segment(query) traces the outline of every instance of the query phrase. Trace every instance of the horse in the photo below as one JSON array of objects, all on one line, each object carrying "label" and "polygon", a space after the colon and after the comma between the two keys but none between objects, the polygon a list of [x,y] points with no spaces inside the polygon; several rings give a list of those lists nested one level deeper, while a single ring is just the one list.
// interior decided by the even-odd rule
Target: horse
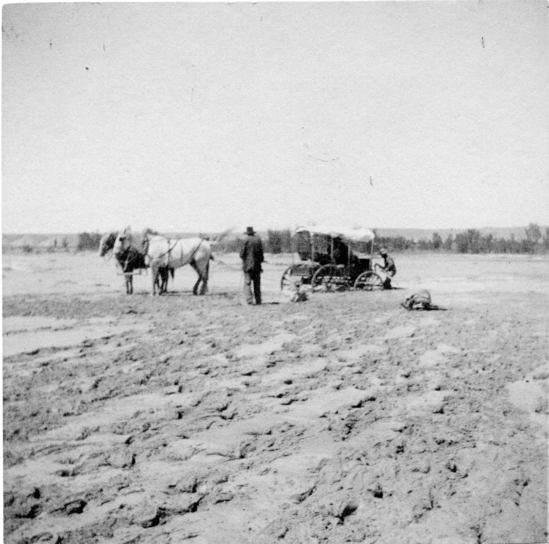
[{"label": "horse", "polygon": [[[121,268],[125,278],[126,294],[133,294],[133,272],[138,269],[143,269],[148,267],[145,261],[145,256],[143,250],[136,247],[130,248],[126,251],[114,251],[114,246],[119,235],[118,231],[105,234],[101,239],[99,246],[99,256],[104,257],[111,249],[115,255],[118,266]],[[167,287],[170,273],[173,281],[174,275],[174,269],[161,267],[157,279],[160,294],[161,293],[167,293]]]},{"label": "horse", "polygon": [[209,268],[210,262],[213,258],[211,244],[207,240],[200,238],[194,238],[171,240],[161,236],[154,235],[148,237],[147,248],[147,255],[151,270],[152,280],[152,295],[155,295],[156,279],[160,269],[164,267],[178,268],[190,264],[198,275],[198,279],[193,287],[193,295],[204,295],[207,291],[207,287],[209,276]]},{"label": "horse", "polygon": [[193,288],[193,294],[198,296],[200,283],[200,295],[204,295],[207,291],[210,260],[213,260],[212,246],[228,235],[234,228],[227,229],[211,241],[203,238],[171,239],[159,235],[153,231],[147,230],[141,235],[134,234],[128,226],[117,238],[113,250],[115,255],[120,254],[132,247],[143,253],[146,257],[146,262],[151,269],[152,281],[152,295],[156,295],[157,279],[163,268],[172,270],[190,264],[198,274],[198,279]]},{"label": "horse", "polygon": [[130,246],[143,248],[142,244],[145,240],[145,251],[148,263],[152,272],[152,295],[156,295],[156,279],[162,267],[179,268],[189,263],[195,270],[199,277],[193,288],[194,295],[207,293],[210,260],[213,260],[212,246],[228,235],[234,228],[229,228],[212,240],[200,238],[176,239],[171,239],[146,231],[142,236],[134,235],[128,227],[116,240],[114,251],[122,251]]}]

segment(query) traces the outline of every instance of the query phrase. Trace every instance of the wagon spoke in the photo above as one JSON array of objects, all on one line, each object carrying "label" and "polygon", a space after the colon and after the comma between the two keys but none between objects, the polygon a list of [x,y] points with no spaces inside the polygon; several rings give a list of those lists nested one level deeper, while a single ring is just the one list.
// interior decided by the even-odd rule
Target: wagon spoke
[{"label": "wagon spoke", "polygon": [[355,282],[354,287],[355,290],[363,290],[367,291],[378,290],[383,289],[383,282],[380,276],[373,272],[369,271],[363,273],[358,276]]},{"label": "wagon spoke", "polygon": [[293,291],[297,289],[302,283],[302,276],[296,276],[292,274],[293,267],[288,267],[285,271],[281,279],[281,291]]},{"label": "wagon spoke", "polygon": [[325,265],[317,270],[312,279],[312,287],[314,291],[323,292],[341,291],[347,289],[348,285],[347,279],[343,273],[342,269],[334,265]]}]

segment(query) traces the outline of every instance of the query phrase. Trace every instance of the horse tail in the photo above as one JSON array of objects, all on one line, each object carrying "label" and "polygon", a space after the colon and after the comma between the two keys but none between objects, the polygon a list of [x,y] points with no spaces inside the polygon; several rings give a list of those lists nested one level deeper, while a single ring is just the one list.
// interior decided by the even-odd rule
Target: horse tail
[{"label": "horse tail", "polygon": [[174,279],[175,269],[173,268],[168,268],[170,274],[172,278],[173,281]]}]

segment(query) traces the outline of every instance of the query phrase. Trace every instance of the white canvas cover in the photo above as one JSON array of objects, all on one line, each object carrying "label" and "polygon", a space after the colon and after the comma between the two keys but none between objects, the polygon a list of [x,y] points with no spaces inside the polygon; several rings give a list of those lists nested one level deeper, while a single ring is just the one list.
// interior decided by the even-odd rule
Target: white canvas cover
[{"label": "white canvas cover", "polygon": [[294,235],[303,232],[308,232],[311,234],[316,234],[334,237],[339,237],[350,242],[369,242],[375,239],[375,234],[370,229],[362,228],[355,229],[347,228],[323,226],[309,226],[307,227],[297,227],[294,232]]}]

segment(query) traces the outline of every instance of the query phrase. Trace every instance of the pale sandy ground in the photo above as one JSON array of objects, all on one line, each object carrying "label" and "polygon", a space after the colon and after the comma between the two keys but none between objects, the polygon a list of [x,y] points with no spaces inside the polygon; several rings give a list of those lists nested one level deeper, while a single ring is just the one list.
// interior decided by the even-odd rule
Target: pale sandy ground
[{"label": "pale sandy ground", "polygon": [[[237,255],[217,255],[212,269],[209,296],[192,297],[193,271],[178,270],[169,296],[149,297],[149,276],[135,277],[136,295],[126,296],[113,264],[92,254],[3,256],[4,442],[4,537],[6,542],[88,543],[315,543],[522,544],[547,541],[547,416],[549,260],[516,256],[396,255],[398,291],[316,294],[304,303],[285,303],[277,288],[290,257],[268,255],[264,277],[265,306],[241,306],[241,277]],[[430,289],[435,303],[448,308],[447,312],[405,312],[398,303],[419,287]]]}]

